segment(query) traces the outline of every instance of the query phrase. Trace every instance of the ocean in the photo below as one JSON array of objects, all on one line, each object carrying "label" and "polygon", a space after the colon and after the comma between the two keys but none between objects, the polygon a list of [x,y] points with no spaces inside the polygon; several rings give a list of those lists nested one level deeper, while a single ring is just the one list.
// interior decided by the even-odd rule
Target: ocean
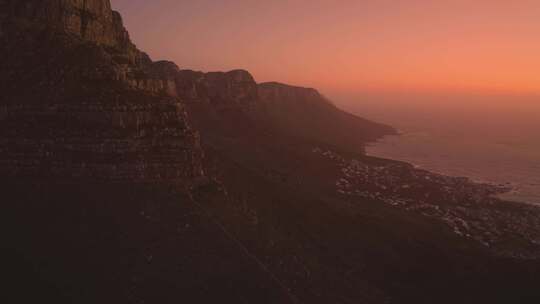
[{"label": "ocean", "polygon": [[540,98],[536,101],[531,99],[493,98],[493,103],[486,102],[485,97],[456,97],[443,99],[425,98],[417,102],[391,102],[391,97],[381,101],[372,97],[370,102],[344,107],[349,111],[372,120],[389,124],[399,130],[400,135],[386,137],[368,146],[366,150],[368,155],[397,160],[405,161],[423,169],[446,175],[468,177],[473,181],[507,185],[512,187],[513,191],[500,195],[503,199],[527,203],[540,204],[540,105]]}]

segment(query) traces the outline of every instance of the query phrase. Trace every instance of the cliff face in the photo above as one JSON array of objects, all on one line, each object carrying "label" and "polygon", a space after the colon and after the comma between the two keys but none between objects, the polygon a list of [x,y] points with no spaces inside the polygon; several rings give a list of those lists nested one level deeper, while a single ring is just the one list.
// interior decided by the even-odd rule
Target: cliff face
[{"label": "cliff face", "polygon": [[269,123],[278,129],[290,133],[295,136],[328,144],[347,151],[362,151],[365,144],[385,135],[394,134],[394,129],[388,126],[376,123],[345,112],[338,108],[316,90],[311,88],[296,87],[274,82],[258,84],[258,89],[261,106]]},{"label": "cliff face", "polygon": [[50,31],[62,32],[92,42],[121,51],[133,62],[137,60],[146,60],[131,42],[128,33],[124,27],[122,21],[120,14],[112,11],[109,0],[58,0],[44,1],[22,0],[4,0],[0,2],[3,19],[10,19],[11,22],[23,23],[26,27],[32,27]]},{"label": "cliff face", "polygon": [[275,82],[269,82],[259,84],[259,93],[262,101],[269,103],[295,103],[302,104],[306,106],[314,106],[322,104],[327,104],[329,103],[317,90],[310,88],[295,87]]},{"label": "cliff face", "polygon": [[[154,93],[163,91],[172,96],[177,95],[173,77],[170,73],[161,71],[164,67],[164,62],[153,63],[147,54],[138,50],[131,41],[128,33],[123,25],[121,15],[117,12],[111,10],[109,0],[67,0],[45,1],[17,0],[0,0],[0,39],[11,48],[5,48],[6,53],[9,49],[26,50],[30,52],[32,48],[42,49],[45,42],[38,39],[48,40],[49,48],[53,49],[54,42],[56,49],[70,47],[76,44],[86,44],[87,48],[93,48],[104,54],[98,55],[109,57],[100,62],[102,67],[108,69],[105,78],[124,82],[133,88],[149,91]],[[45,54],[49,57],[35,58],[37,62],[32,62],[33,66],[45,64],[55,54]],[[86,62],[92,69],[99,62]],[[20,66],[18,70],[25,70]],[[25,58],[26,61],[34,58]],[[80,60],[74,63],[81,64]]]},{"label": "cliff face", "polygon": [[176,84],[179,96],[190,104],[204,103],[211,106],[211,111],[235,110],[242,113],[259,125],[293,136],[338,147],[343,150],[356,151],[362,151],[365,144],[382,136],[396,133],[391,127],[369,121],[343,111],[335,106],[315,89],[290,86],[274,82],[257,84],[252,76],[247,71],[237,70],[225,73],[219,72],[206,73],[184,70],[177,73]]},{"label": "cliff face", "polygon": [[[130,179],[189,178],[200,175],[201,150],[198,143],[198,135],[189,127],[185,104],[206,104],[210,113],[236,112],[259,125],[295,136],[359,151],[366,141],[391,132],[388,128],[345,114],[332,105],[315,90],[272,83],[258,85],[250,73],[244,70],[205,73],[179,69],[177,65],[167,61],[153,62],[132,43],[118,13],[112,11],[108,0],[58,0],[54,1],[0,0],[0,43],[5,46],[0,50],[2,75],[0,106],[0,123],[7,127],[2,129],[2,164],[6,173],[25,176],[74,176],[125,180]],[[221,116],[221,125],[228,125],[233,118]]]},{"label": "cliff face", "polygon": [[178,73],[176,81],[179,89],[178,94],[187,101],[208,103],[219,109],[234,108],[245,110],[253,109],[257,105],[258,99],[258,90],[256,82],[250,73],[244,70],[235,70],[227,72],[214,72],[206,73],[183,70]]},{"label": "cliff face", "polygon": [[175,74],[178,69],[173,63],[160,62],[154,63],[131,43],[118,13],[111,12],[109,1],[17,1],[0,1],[2,9],[0,42],[3,46],[0,52],[4,60],[0,63],[2,90],[0,101],[0,175],[30,178],[44,177],[64,179],[79,178],[120,181],[179,180],[190,181],[202,174],[200,163],[202,155],[198,134],[188,125],[184,106],[176,97]]}]

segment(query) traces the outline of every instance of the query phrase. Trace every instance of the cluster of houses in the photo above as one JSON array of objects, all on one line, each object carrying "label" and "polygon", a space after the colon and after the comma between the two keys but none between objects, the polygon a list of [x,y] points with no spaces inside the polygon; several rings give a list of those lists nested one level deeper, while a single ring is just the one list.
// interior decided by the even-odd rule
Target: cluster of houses
[{"label": "cluster of houses", "polygon": [[[496,197],[498,193],[508,191],[507,186],[475,183],[466,178],[445,176],[416,168],[409,164],[393,161],[388,161],[361,156],[354,159],[348,158],[333,151],[317,148],[312,151],[333,162],[342,170],[335,183],[336,191],[340,195],[358,198],[358,203],[363,203],[368,200],[382,202],[410,212],[437,219],[449,226],[457,235],[472,239],[492,249],[500,255],[522,258],[533,258],[540,257],[540,208],[520,203],[505,202]],[[505,244],[510,237],[525,245],[519,248]]]}]

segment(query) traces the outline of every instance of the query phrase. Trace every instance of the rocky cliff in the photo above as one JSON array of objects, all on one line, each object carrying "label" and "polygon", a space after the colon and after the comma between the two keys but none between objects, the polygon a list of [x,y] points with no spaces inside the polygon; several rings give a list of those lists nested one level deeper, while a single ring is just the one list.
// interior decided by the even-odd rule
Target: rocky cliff
[{"label": "rocky cliff", "polygon": [[2,19],[19,24],[24,27],[50,31],[62,32],[66,34],[99,44],[117,51],[118,55],[125,56],[131,63],[144,61],[149,59],[133,45],[126,30],[123,25],[121,15],[117,12],[111,11],[110,0],[56,0],[44,1],[22,0],[4,0],[0,2]]},{"label": "rocky cliff", "polygon": [[261,106],[264,110],[265,115],[271,124],[277,128],[301,138],[306,138],[335,146],[340,149],[351,151],[362,151],[367,141],[373,141],[382,136],[396,133],[393,128],[361,118],[341,110],[315,89],[298,87],[273,82],[259,84],[258,89]]},{"label": "rocky cliff", "polygon": [[211,104],[218,109],[235,108],[245,110],[250,110],[257,106],[259,100],[257,84],[251,74],[244,70],[235,70],[227,72],[213,72],[205,73],[188,70],[182,70],[177,75],[178,94],[189,102],[203,102]]},{"label": "rocky cliff", "polygon": [[200,161],[202,153],[198,145],[198,137],[187,122],[185,104],[201,103],[209,105],[212,112],[237,111],[250,116],[253,120],[295,136],[342,146],[347,149],[360,150],[365,142],[390,132],[390,129],[346,114],[332,105],[315,90],[299,88],[273,83],[258,85],[250,73],[243,70],[205,73],[179,69],[176,64],[166,61],[153,62],[132,43],[118,13],[112,11],[108,0],[58,0],[54,1],[0,0],[0,42],[4,46],[0,51],[2,72],[0,119],[2,126],[2,163],[4,173],[27,176],[72,176],[117,179],[189,178],[200,175]]},{"label": "rocky cliff", "polygon": [[118,13],[111,11],[109,0],[15,1],[0,1],[1,12],[0,23],[1,62],[0,133],[0,171],[2,175],[36,178],[43,177],[64,179],[83,178],[119,181],[179,180],[190,181],[202,174],[200,163],[202,156],[198,135],[187,123],[185,108],[176,96],[175,75],[179,67],[169,62],[153,62],[132,44]]},{"label": "rocky cliff", "polygon": [[258,84],[249,72],[242,70],[236,70],[224,73],[220,72],[205,73],[186,70],[182,70],[177,75],[175,84],[178,89],[178,95],[188,103],[205,103],[211,106],[211,111],[237,110],[247,115],[258,124],[283,133],[296,137],[339,147],[340,149],[354,151],[362,151],[365,144],[385,135],[394,134],[395,130],[388,126],[372,122],[340,110],[315,89],[298,87],[273,82]]}]

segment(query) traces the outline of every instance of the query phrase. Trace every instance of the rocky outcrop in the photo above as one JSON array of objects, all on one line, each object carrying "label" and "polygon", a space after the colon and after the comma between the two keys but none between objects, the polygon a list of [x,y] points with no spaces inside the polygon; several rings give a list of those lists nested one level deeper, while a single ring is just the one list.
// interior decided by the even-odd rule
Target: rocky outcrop
[{"label": "rocky outcrop", "polygon": [[70,179],[82,178],[95,180],[124,181],[181,180],[188,182],[201,175],[199,139],[197,134],[190,130],[185,124],[185,114],[178,104],[171,100],[162,100],[149,98],[142,105],[119,104],[95,101],[73,105],[62,103],[26,106],[22,105],[6,107],[6,116],[2,119],[0,163],[1,175],[27,178]]},{"label": "rocky outcrop", "polygon": [[293,103],[302,104],[305,106],[314,106],[318,104],[327,104],[330,102],[316,90],[312,88],[297,87],[275,82],[270,82],[266,83],[261,83],[258,87],[261,100],[266,103],[286,103],[288,104]]},{"label": "rocky outcrop", "polygon": [[207,94],[206,95],[208,83],[205,77],[205,73],[197,71],[187,70],[182,70],[177,73],[175,81],[177,87],[178,93],[182,99],[188,102],[209,102]]},{"label": "rocky outcrop", "polygon": [[189,126],[183,104],[176,96],[175,76],[179,67],[169,62],[152,62],[131,43],[118,14],[111,11],[109,0],[67,1],[0,1],[2,9],[0,42],[4,46],[0,51],[2,58],[0,79],[2,94],[0,101],[0,175],[7,177],[71,180],[83,179],[115,181],[181,181],[189,183],[202,175],[201,162],[202,154],[197,133]]},{"label": "rocky outcrop", "polygon": [[255,81],[249,72],[242,70],[234,70],[226,73],[218,72],[207,73],[206,78],[208,86],[208,91],[206,92],[211,102],[217,105],[237,105],[245,109],[250,109],[257,100],[257,86]]},{"label": "rocky outcrop", "polygon": [[251,74],[244,70],[235,70],[227,72],[215,72],[205,73],[186,70],[182,70],[177,75],[176,82],[179,89],[179,95],[188,101],[203,102],[207,102],[218,108],[238,108],[244,110],[249,110],[253,109],[258,101],[258,93],[257,84]]},{"label": "rocky outcrop", "polygon": [[157,61],[159,62],[154,62],[145,67],[134,70],[129,69],[124,73],[120,79],[122,79],[131,87],[155,93],[163,93],[169,96],[176,97],[178,96],[178,92],[175,79],[179,69],[177,65],[171,62],[165,61]]},{"label": "rocky outcrop", "polygon": [[147,56],[138,51],[131,41],[122,21],[121,15],[117,12],[111,11],[110,0],[58,0],[44,1],[22,0],[1,0],[0,5],[2,11],[0,19],[26,27],[32,27],[36,30],[52,32],[61,32],[114,49],[120,55],[132,63],[148,62]]},{"label": "rocky outcrop", "polygon": [[[145,90],[154,93],[164,92],[171,96],[176,96],[175,80],[170,70],[164,70],[165,62],[153,63],[147,54],[138,50],[131,41],[128,33],[123,24],[121,15],[117,12],[111,10],[109,0],[59,0],[55,1],[1,0],[0,5],[2,9],[0,16],[0,38],[10,43],[18,43],[18,50],[23,48],[19,45],[23,40],[27,49],[34,47],[30,42],[37,37],[47,36],[56,40],[63,39],[63,44],[84,43],[96,45],[100,47],[93,50],[103,53],[99,56],[107,57],[108,73],[105,78],[121,81],[135,89]],[[42,47],[40,42],[34,41],[37,47]]]}]

